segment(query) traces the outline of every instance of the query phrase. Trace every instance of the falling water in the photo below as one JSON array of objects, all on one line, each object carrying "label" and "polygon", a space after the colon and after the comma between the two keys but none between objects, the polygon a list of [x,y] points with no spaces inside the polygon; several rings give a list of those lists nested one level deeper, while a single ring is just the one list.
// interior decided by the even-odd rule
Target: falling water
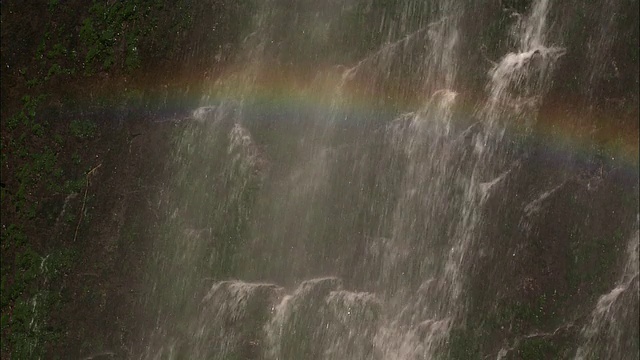
[{"label": "falling water", "polygon": [[[375,1],[341,1],[323,2],[270,0],[257,5],[250,30],[243,41],[233,71],[213,84],[176,140],[174,157],[168,166],[173,175],[158,205],[167,213],[153,250],[148,275],[149,291],[142,301],[152,321],[142,335],[140,359],[432,359],[451,353],[453,329],[463,325],[470,314],[468,285],[477,262],[494,247],[483,236],[489,201],[507,192],[526,160],[525,142],[533,136],[544,100],[552,87],[556,68],[568,52],[560,32],[554,31],[550,0],[533,0],[524,11],[513,12],[508,24],[493,42],[509,44],[498,60],[474,65],[466,51],[476,39],[468,25],[476,8],[460,0],[406,1],[383,5]],[[622,313],[618,295],[634,287],[637,302],[637,244],[635,240],[635,264],[635,277],[626,273],[616,288],[599,300],[577,356],[583,359],[595,343],[618,340],[615,325]],[[521,210],[530,217],[569,183],[569,175],[561,183],[543,187],[546,192]],[[599,49],[591,53],[596,62],[588,76],[591,82],[610,45],[600,32],[593,39]],[[469,68],[484,75],[477,99],[466,93],[475,85],[464,76]],[[348,28],[345,21],[374,21],[376,29]],[[535,232],[529,222],[522,222],[526,236]],[[265,87],[285,93],[265,95]]]},{"label": "falling water", "polygon": [[[628,329],[624,325],[628,319],[637,319],[639,315],[638,303],[639,287],[639,252],[640,236],[637,230],[634,235],[629,238],[626,253],[627,257],[622,274],[615,287],[609,292],[599,298],[591,316],[591,320],[582,330],[583,341],[577,352],[575,359],[579,360],[596,358],[635,359],[640,355],[637,344],[638,334],[636,328],[636,333],[624,334]],[[607,346],[614,343],[616,346]]]}]

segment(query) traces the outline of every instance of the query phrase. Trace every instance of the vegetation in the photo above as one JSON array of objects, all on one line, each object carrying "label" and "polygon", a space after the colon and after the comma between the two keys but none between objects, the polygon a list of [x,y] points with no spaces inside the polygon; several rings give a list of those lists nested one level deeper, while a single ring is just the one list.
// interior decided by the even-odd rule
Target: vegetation
[{"label": "vegetation", "polygon": [[[26,95],[23,99],[21,109],[6,122],[7,132],[3,131],[2,144],[2,168],[8,170],[12,177],[3,178],[2,197],[3,224],[1,229],[2,267],[2,352],[19,359],[44,357],[47,344],[61,336],[58,329],[52,328],[48,322],[49,311],[60,304],[63,299],[62,278],[72,267],[75,251],[66,240],[53,238],[46,241],[44,237],[54,237],[58,235],[55,230],[60,229],[58,217],[64,200],[68,195],[79,191],[75,177],[82,171],[80,166],[88,164],[86,157],[73,163],[68,159],[59,157],[72,145],[63,140],[75,137],[83,139],[96,135],[96,127],[85,126],[69,131],[50,123],[40,112],[45,95],[32,96]],[[58,136],[50,136],[53,131]]]},{"label": "vegetation", "polygon": [[[1,248],[2,252],[1,315],[1,357],[21,359],[50,357],[51,348],[64,341],[64,321],[52,321],[51,316],[69,301],[66,294],[66,277],[79,262],[82,238],[92,197],[87,191],[89,171],[99,165],[96,160],[102,138],[101,125],[90,117],[75,113],[73,109],[84,103],[98,104],[94,98],[108,82],[118,83],[131,77],[140,79],[148,72],[138,72],[143,65],[152,63],[156,66],[176,61],[189,37],[196,9],[188,0],[183,0],[169,6],[158,0],[108,1],[67,1],[52,0],[40,3],[2,2],[2,64],[8,69],[2,73],[2,114],[1,149],[2,185],[0,192],[2,200]],[[126,91],[103,95],[107,102],[116,103],[127,96],[141,97],[141,89],[132,83]],[[187,5],[194,9],[186,12]]]}]

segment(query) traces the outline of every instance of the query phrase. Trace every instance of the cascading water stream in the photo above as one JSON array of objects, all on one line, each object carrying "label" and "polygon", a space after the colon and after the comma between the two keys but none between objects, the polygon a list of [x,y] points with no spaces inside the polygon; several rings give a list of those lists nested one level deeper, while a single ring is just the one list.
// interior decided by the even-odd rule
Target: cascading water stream
[{"label": "cascading water stream", "polygon": [[[532,0],[526,11],[511,18],[511,30],[499,33],[512,48],[489,68],[483,63],[472,68],[489,76],[483,92],[474,103],[464,95],[470,86],[462,75],[468,64],[469,21],[473,6],[461,1],[445,0],[426,3],[408,0],[385,6],[373,1],[334,1],[330,5],[304,1],[271,1],[258,5],[250,33],[245,37],[232,73],[216,82],[177,139],[169,190],[160,204],[167,214],[150,261],[149,290],[143,301],[154,323],[144,332],[139,359],[429,359],[452,356],[453,330],[463,327],[469,316],[471,297],[469,286],[476,265],[494,245],[483,236],[490,200],[500,196],[520,173],[525,156],[512,139],[528,139],[535,130],[543,101],[552,87],[558,62],[567,53],[560,35],[552,31],[550,0]],[[376,46],[358,49],[344,38],[348,52],[333,50],[335,31],[346,39],[341,23],[351,13],[377,20],[378,31],[368,40]],[[566,189],[569,175],[560,184],[544,185],[544,194],[518,211],[526,215],[518,224],[526,237],[535,232],[529,222],[544,203]],[[577,353],[583,358],[603,330],[594,325],[584,330],[585,343]],[[262,93],[267,85],[287,92],[285,99],[275,99]],[[601,298],[593,320],[610,314]],[[637,275],[621,282],[619,286],[637,287]],[[274,78],[296,78],[281,86]],[[594,39],[605,49],[610,44]]]},{"label": "cascading water stream", "polygon": [[[608,293],[600,297],[591,315],[591,320],[581,331],[583,338],[582,343],[577,352],[575,359],[580,360],[605,357],[622,359],[638,357],[639,353],[636,344],[627,340],[639,337],[637,333],[623,336],[624,327],[621,326],[626,319],[637,319],[639,315],[638,308],[639,280],[639,252],[640,236],[638,230],[629,238],[626,251],[627,257],[622,274],[615,287]],[[613,348],[606,345],[617,344]]]}]

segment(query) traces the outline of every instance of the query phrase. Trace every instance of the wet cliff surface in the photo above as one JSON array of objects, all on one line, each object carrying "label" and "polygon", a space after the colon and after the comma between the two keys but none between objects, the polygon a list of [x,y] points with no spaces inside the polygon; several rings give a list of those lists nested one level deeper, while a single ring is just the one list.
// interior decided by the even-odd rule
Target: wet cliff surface
[{"label": "wet cliff surface", "polygon": [[[3,221],[3,354],[12,357],[283,359],[502,359],[595,358],[629,359],[638,358],[638,4],[631,1],[511,1],[476,3],[443,0],[431,3],[360,1],[184,2],[172,9],[152,2],[92,4],[71,15],[66,5],[20,9],[15,3],[3,4]],[[64,16],[51,28],[37,29],[55,14]],[[59,27],[79,35],[65,39]]]}]

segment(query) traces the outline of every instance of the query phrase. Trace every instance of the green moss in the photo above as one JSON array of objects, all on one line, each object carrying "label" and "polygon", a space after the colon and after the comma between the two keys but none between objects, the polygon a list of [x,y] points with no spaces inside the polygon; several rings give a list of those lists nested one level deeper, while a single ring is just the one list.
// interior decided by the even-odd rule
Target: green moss
[{"label": "green moss", "polygon": [[90,75],[97,71],[109,70],[117,64],[126,70],[131,71],[140,65],[139,53],[140,39],[150,34],[156,25],[155,19],[149,16],[150,12],[158,7],[159,2],[154,1],[134,0],[125,2],[117,2],[108,4],[101,1],[94,1],[89,10],[89,15],[83,20],[79,35],[83,47],[85,74]]},{"label": "green moss", "polygon": [[79,120],[81,119],[71,120],[69,131],[70,130],[71,135],[75,137],[81,139],[89,139],[95,136],[97,129],[97,124],[90,120],[85,119]]},{"label": "green moss", "polygon": [[59,190],[64,176],[58,157],[58,150],[64,141],[60,133],[56,139],[50,132],[50,124],[37,115],[46,96],[42,95],[26,95],[22,97],[22,107],[9,121],[10,134],[2,137],[3,159],[3,166],[13,167],[11,187],[2,190],[3,207],[12,210],[9,223],[3,213],[2,242],[2,287],[1,292],[2,314],[2,350],[17,359],[44,358],[47,345],[60,336],[59,331],[48,326],[49,312],[61,301],[61,290],[56,285],[60,275],[72,266],[71,256],[63,250],[40,244],[27,236],[24,229],[25,224],[32,224],[43,207],[42,203],[44,198]]},{"label": "green moss", "polygon": [[[98,124],[89,119],[76,119],[60,126],[54,123],[48,124],[39,113],[47,98],[44,94],[47,89],[54,89],[63,79],[84,81],[75,75],[83,72],[89,75],[105,71],[114,76],[139,68],[147,57],[168,56],[156,46],[161,43],[175,57],[183,55],[182,50],[170,37],[185,33],[188,26],[193,25],[193,6],[187,7],[184,0],[170,7],[157,0],[136,0],[121,2],[93,1],[84,6],[52,0],[40,4],[42,23],[46,24],[32,40],[28,52],[35,55],[33,61],[21,65],[17,74],[29,89],[14,115],[6,118],[6,130],[2,138],[2,167],[11,169],[11,174],[1,190],[3,209],[10,209],[8,217],[3,211],[2,244],[2,280],[1,284],[2,320],[2,349],[13,358],[48,358],[45,349],[60,336],[62,330],[51,328],[49,324],[50,313],[62,299],[59,277],[73,267],[75,254],[64,249],[65,240],[40,238],[49,232],[39,227],[44,219],[48,227],[54,225],[63,207],[65,193],[81,192],[86,185],[86,164],[78,153],[66,158],[64,154],[88,150],[86,140],[95,138],[98,133]],[[61,226],[75,228],[79,208],[66,211]],[[224,235],[235,241],[244,223],[226,226]],[[127,91],[128,98],[143,103],[143,91],[130,86]],[[110,96],[109,106],[120,100]],[[126,241],[130,241],[135,237],[131,234]],[[89,195],[87,203],[93,201]]]},{"label": "green moss", "polygon": [[33,250],[29,245],[16,253],[14,264],[15,272],[11,279],[3,271],[2,282],[2,308],[3,348],[12,354],[12,358],[21,359],[44,358],[47,344],[60,337],[58,330],[48,326],[48,317],[51,309],[57,306],[62,299],[61,289],[56,285],[63,274],[69,271],[75,259],[75,255],[72,251],[64,249],[54,251],[43,257]]}]

